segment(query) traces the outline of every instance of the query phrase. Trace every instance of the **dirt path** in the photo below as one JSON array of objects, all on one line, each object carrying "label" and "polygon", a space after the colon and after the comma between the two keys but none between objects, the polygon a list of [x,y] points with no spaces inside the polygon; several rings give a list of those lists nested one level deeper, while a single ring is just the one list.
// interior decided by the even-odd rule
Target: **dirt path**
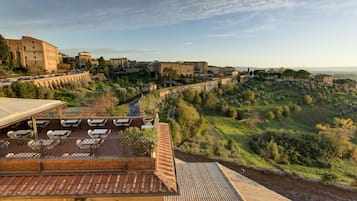
[{"label": "dirt path", "polygon": [[243,167],[244,171],[244,176],[245,176],[286,197],[295,201],[357,201],[357,190],[347,189],[335,186],[323,185],[315,181],[309,181],[299,178],[287,175],[281,175],[265,170],[261,170],[249,167],[245,167],[235,163],[217,160],[213,160],[201,155],[196,155],[190,154],[175,150],[175,157],[184,161],[189,162],[209,162],[216,161],[229,168],[238,172],[240,172]]}]

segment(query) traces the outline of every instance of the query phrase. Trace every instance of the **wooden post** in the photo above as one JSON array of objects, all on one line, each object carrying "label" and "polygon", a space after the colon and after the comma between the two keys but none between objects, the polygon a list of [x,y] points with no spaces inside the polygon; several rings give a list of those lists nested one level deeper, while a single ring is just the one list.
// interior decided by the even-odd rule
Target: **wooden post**
[{"label": "wooden post", "polygon": [[32,118],[33,129],[34,129],[35,140],[38,140],[38,134],[36,120],[35,116],[30,117]]}]

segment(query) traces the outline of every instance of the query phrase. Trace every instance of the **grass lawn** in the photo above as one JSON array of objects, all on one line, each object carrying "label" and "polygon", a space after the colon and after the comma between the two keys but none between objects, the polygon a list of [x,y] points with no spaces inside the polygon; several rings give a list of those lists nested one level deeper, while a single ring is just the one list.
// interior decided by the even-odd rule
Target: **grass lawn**
[{"label": "grass lawn", "polygon": [[300,176],[308,178],[316,179],[320,179],[322,174],[327,173],[333,173],[339,176],[336,183],[342,185],[350,185],[353,180],[354,180],[357,169],[357,168],[353,160],[341,160],[332,168],[320,168],[308,167],[294,164],[284,165],[277,165],[286,171],[292,173],[294,173]]},{"label": "grass lawn", "polygon": [[[207,119],[210,126],[214,127],[217,132],[225,139],[233,139],[239,147],[239,161],[246,165],[255,166],[275,170],[283,170],[303,177],[315,179],[320,179],[322,174],[327,173],[334,173],[338,175],[337,184],[349,186],[354,179],[357,171],[355,163],[351,160],[341,160],[331,168],[324,168],[308,167],[295,164],[284,165],[278,164],[270,160],[265,160],[253,151],[248,144],[250,136],[261,133],[267,128],[273,128],[280,129],[280,128],[297,130],[302,131],[313,132],[316,127],[310,127],[319,121],[326,122],[327,119],[332,119],[334,113],[321,107],[315,108],[308,108],[303,112],[295,114],[281,120],[282,121],[273,120],[262,125],[259,125],[253,128],[249,128],[245,121],[233,119],[228,117],[222,117],[221,114],[211,111],[204,111],[204,115]],[[306,119],[302,120],[303,116],[307,116]]]}]

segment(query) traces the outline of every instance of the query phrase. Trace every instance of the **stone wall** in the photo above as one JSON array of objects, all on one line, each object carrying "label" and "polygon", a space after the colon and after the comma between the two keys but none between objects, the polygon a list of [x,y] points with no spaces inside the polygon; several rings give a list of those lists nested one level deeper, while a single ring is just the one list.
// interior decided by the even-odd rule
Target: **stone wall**
[{"label": "stone wall", "polygon": [[54,89],[61,88],[66,84],[70,82],[81,83],[79,84],[87,83],[91,81],[91,78],[89,72],[82,72],[84,73],[73,74],[61,76],[52,77],[42,78],[34,80],[33,81],[35,85],[49,88]]},{"label": "stone wall", "polygon": [[180,93],[188,89],[189,88],[193,88],[194,90],[201,91],[210,91],[218,88],[219,85],[226,85],[229,83],[233,83],[235,79],[231,78],[223,78],[221,79],[220,79],[204,82],[193,84],[181,86],[165,88],[159,90],[160,96],[160,98],[164,98],[168,96],[169,95],[176,93]]}]

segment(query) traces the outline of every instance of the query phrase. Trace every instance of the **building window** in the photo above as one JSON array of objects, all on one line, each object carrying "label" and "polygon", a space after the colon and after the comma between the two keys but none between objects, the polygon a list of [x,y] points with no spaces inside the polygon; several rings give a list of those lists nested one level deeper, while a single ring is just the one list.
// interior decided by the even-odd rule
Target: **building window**
[{"label": "building window", "polygon": [[34,45],[33,48],[34,49],[35,49]]},{"label": "building window", "polygon": [[33,53],[36,54],[35,50]]},{"label": "building window", "polygon": [[26,47],[24,45],[24,51],[26,51]]},{"label": "building window", "polygon": [[36,56],[34,56],[34,59],[36,59]]},{"label": "building window", "polygon": [[34,43],[34,41],[31,42]]}]

